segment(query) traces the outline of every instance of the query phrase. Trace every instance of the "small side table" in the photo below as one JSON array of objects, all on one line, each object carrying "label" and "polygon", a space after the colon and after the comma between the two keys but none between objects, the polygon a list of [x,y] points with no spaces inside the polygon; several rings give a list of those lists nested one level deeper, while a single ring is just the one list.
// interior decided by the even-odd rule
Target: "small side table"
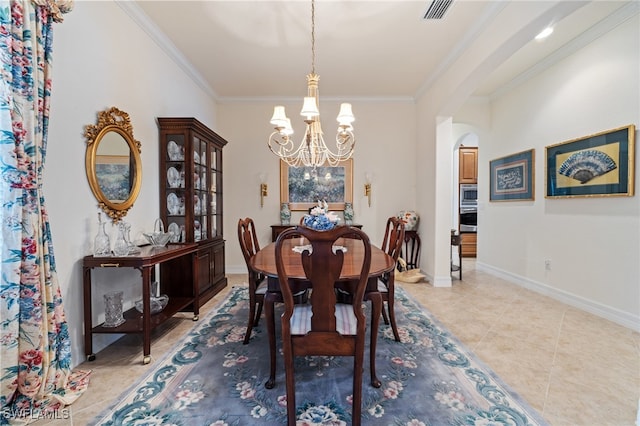
[{"label": "small side table", "polygon": [[[462,267],[461,242],[461,237],[453,228],[451,231],[450,262],[450,268],[451,272],[459,272],[459,279],[462,280]],[[453,247],[455,246],[457,247],[458,257],[458,265],[453,264]]]},{"label": "small side table", "polygon": [[400,256],[406,261],[407,265],[407,269],[417,269],[419,265],[421,242],[420,238],[416,230],[412,230],[410,231],[405,231],[404,242],[404,246],[402,252]]}]

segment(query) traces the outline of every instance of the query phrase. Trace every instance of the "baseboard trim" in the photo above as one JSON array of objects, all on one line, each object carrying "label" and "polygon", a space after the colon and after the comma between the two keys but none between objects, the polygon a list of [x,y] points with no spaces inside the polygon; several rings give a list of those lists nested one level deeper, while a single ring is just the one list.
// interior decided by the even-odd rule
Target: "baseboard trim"
[{"label": "baseboard trim", "polygon": [[640,317],[628,313],[606,305],[589,300],[571,293],[567,292],[510,272],[495,267],[476,260],[476,270],[488,273],[525,288],[550,297],[554,299],[613,322],[635,331],[640,332]]}]

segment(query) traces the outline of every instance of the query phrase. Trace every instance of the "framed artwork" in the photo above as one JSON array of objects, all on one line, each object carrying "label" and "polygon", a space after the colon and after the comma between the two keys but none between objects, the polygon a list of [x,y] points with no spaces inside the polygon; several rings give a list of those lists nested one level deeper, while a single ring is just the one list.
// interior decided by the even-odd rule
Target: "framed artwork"
[{"label": "framed artwork", "polygon": [[95,168],[96,178],[100,189],[106,198],[110,201],[116,203],[123,202],[129,198],[130,191],[132,187],[130,160],[129,155],[96,155]]},{"label": "framed artwork", "polygon": [[490,201],[512,201],[535,200],[534,186],[535,172],[534,168],[535,158],[535,150],[531,149],[500,158],[490,161]]},{"label": "framed artwork", "polygon": [[635,125],[629,125],[581,138],[575,139],[546,147],[546,192],[545,197],[591,197],[614,196],[634,196],[634,163]]},{"label": "framed artwork", "polygon": [[280,165],[280,185],[281,203],[289,203],[290,210],[307,210],[317,204],[318,200],[326,200],[330,209],[335,211],[344,210],[345,202],[352,202],[353,194],[353,160],[349,159],[340,163],[336,166],[326,166],[316,167],[314,171],[313,167],[291,167],[285,162],[281,160]]}]

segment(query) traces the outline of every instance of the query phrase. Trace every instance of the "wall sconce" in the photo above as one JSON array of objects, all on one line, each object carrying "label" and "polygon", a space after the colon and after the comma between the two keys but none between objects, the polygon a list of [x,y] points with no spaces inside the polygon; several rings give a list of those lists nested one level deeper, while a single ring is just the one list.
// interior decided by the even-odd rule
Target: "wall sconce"
[{"label": "wall sconce", "polygon": [[268,194],[268,186],[266,182],[267,178],[267,174],[262,172],[259,176],[260,182],[260,203],[261,209],[264,205],[264,199]]},{"label": "wall sconce", "polygon": [[371,207],[371,185],[372,175],[369,173],[365,173],[365,174],[364,195],[368,197],[368,206]]},{"label": "wall sconce", "polygon": [[264,196],[265,198],[268,194],[268,187],[266,183],[261,183],[260,186],[261,205],[262,208],[264,204]]}]

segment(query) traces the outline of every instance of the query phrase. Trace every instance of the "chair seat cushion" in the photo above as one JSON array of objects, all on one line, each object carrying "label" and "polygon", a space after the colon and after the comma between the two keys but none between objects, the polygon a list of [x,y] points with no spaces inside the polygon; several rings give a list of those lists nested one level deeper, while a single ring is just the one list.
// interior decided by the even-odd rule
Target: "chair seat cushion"
[{"label": "chair seat cushion", "polygon": [[268,287],[267,279],[265,278],[259,282],[257,287],[256,290],[256,294],[263,295],[265,295],[267,291]]},{"label": "chair seat cushion", "polygon": [[[336,304],[336,328],[339,333],[345,335],[355,335],[357,332],[357,320],[353,311],[353,306],[348,304]],[[311,305],[296,305],[290,321],[292,335],[303,335],[307,333],[311,330],[311,322],[312,312]]]},{"label": "chair seat cushion", "polygon": [[378,292],[383,293],[387,293],[388,291],[388,289],[386,285],[383,281],[379,280],[378,279],[377,284]]}]

